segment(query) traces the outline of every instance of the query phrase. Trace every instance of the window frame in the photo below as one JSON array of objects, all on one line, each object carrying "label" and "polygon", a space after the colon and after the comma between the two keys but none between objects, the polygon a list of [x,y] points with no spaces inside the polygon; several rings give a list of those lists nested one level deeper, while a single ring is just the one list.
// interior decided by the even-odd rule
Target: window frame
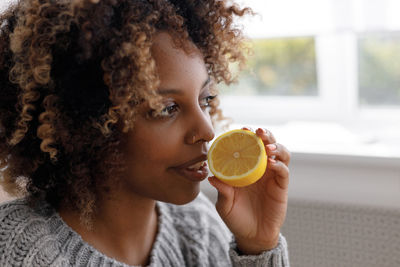
[{"label": "window frame", "polygon": [[[386,28],[381,25],[371,30],[362,27],[354,20],[360,20],[350,11],[343,12],[349,5],[354,7],[362,3],[355,0],[346,3],[339,1],[331,1],[334,22],[332,27],[319,32],[302,30],[283,33],[276,35],[267,32],[264,36],[253,36],[262,39],[305,37],[314,37],[315,44],[318,96],[257,96],[225,95],[221,94],[221,105],[226,116],[233,118],[236,123],[266,124],[273,123],[280,124],[295,120],[318,121],[332,121],[347,125],[354,124],[364,125],[371,123],[400,123],[400,106],[373,106],[361,105],[359,99],[358,70],[358,36],[372,31],[389,32],[394,29]],[[381,6],[377,13],[382,13],[386,7]],[[338,16],[343,16],[342,21]]]}]

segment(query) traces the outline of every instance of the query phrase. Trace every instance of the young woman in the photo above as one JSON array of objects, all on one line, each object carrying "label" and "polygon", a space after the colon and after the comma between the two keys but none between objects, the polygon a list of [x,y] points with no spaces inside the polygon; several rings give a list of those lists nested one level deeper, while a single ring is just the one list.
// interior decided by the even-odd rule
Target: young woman
[{"label": "young woman", "polygon": [[75,0],[21,0],[0,16],[0,170],[2,187],[8,192],[21,198],[0,205],[0,266],[284,266],[289,266],[286,242],[280,231],[286,213],[290,155],[284,146],[277,144],[272,134],[262,128],[256,131],[266,145],[270,160],[263,179],[245,188],[233,188],[210,176],[209,181],[219,192],[216,208],[200,192],[199,183],[209,175],[205,166],[207,143],[214,138],[213,124],[223,118],[218,107],[215,85],[220,82],[230,83],[232,79],[228,67],[229,62],[244,62],[242,33],[233,25],[233,18],[252,11],[213,0]]}]

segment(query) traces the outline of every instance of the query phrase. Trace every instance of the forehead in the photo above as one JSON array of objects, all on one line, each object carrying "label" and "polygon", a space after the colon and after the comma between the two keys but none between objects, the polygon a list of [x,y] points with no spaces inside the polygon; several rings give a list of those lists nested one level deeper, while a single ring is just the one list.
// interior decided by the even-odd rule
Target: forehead
[{"label": "forehead", "polygon": [[169,83],[183,78],[190,79],[194,79],[193,82],[199,79],[202,83],[207,76],[207,72],[203,58],[203,56],[199,50],[195,47],[193,43],[185,43],[191,47],[190,53],[185,52],[182,48],[177,48],[172,39],[171,35],[166,32],[160,32],[155,35],[153,44],[151,49],[152,55],[155,59],[159,76],[161,83]]}]

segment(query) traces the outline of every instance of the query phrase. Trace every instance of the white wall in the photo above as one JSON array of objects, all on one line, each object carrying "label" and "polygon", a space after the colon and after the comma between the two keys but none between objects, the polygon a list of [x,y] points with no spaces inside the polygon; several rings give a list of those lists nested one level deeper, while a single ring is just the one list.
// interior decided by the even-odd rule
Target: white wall
[{"label": "white wall", "polygon": [[298,153],[293,155],[291,170],[291,182],[289,194],[290,197],[306,199],[369,205],[377,206],[400,207],[400,158],[395,158],[391,159],[387,158],[333,155],[303,154]]},{"label": "white wall", "polygon": [[[331,155],[296,153],[292,153],[292,160],[290,164],[290,177],[289,198],[309,200],[324,201],[335,203],[345,203],[372,206],[400,207],[400,158],[389,158]],[[216,191],[206,182],[202,182],[202,189],[211,199],[216,200]]]}]

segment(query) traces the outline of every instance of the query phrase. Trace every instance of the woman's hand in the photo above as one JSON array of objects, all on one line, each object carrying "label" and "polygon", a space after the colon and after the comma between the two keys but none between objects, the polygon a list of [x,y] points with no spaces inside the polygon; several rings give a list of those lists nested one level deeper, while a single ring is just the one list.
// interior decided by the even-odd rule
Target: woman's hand
[{"label": "woman's hand", "polygon": [[[224,183],[213,176],[209,178],[210,183],[218,190],[218,199],[216,204],[216,208],[219,214],[234,235],[239,250],[245,254],[258,254],[266,250],[274,248],[277,244],[279,237],[280,229],[285,219],[287,207],[287,196],[289,180],[289,171],[288,166],[290,159],[290,152],[282,145],[277,143],[272,133],[259,127],[255,133],[263,140],[268,158],[267,168],[262,178],[255,183],[246,187],[232,187]],[[250,130],[248,127],[243,129]]]}]

